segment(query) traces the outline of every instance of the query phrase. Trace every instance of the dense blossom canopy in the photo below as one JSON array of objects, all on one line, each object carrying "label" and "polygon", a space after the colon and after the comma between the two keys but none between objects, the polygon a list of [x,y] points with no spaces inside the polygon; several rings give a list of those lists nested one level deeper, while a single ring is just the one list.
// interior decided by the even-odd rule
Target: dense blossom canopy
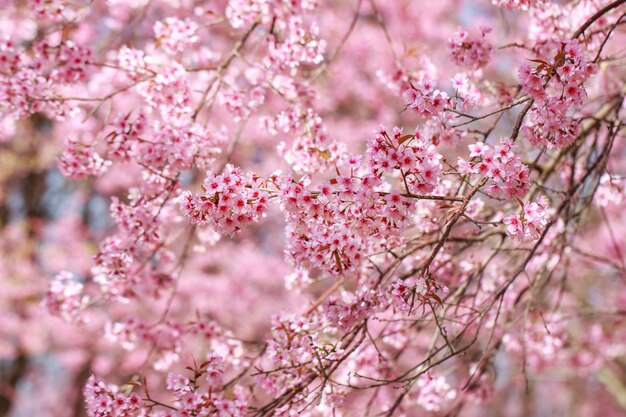
[{"label": "dense blossom canopy", "polygon": [[44,0],[0,0],[0,415],[53,417],[436,416],[626,416],[626,169],[626,48],[626,0]]}]

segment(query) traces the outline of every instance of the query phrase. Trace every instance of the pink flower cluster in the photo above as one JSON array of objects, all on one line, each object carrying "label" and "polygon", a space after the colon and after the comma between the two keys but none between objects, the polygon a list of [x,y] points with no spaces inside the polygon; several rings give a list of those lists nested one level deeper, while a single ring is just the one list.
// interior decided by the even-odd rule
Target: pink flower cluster
[{"label": "pink flower cluster", "polygon": [[147,123],[147,118],[145,114],[141,113],[134,117],[129,113],[116,117],[112,125],[113,129],[105,138],[108,145],[108,152],[107,157],[113,160],[128,162],[133,161],[139,163],[152,173],[161,173],[166,174],[170,172],[188,170],[195,162],[201,167],[213,160],[214,155],[219,152],[222,139],[219,132],[209,133],[208,129],[196,124],[181,126],[156,122],[150,127]]},{"label": "pink flower cluster", "polygon": [[269,21],[270,19],[272,8],[272,2],[268,0],[229,0],[225,12],[225,14],[230,24],[234,28],[239,28],[251,24],[257,20],[265,21]]},{"label": "pink flower cluster", "polygon": [[431,412],[438,412],[448,403],[456,398],[457,394],[456,390],[451,387],[443,376],[431,377],[430,375],[424,374],[418,378],[417,383],[418,392],[415,396],[415,402],[426,411]]},{"label": "pink flower cluster", "polygon": [[192,331],[193,326],[171,321],[154,324],[131,318],[129,318],[123,321],[107,324],[106,336],[109,340],[118,343],[124,350],[131,351],[141,346],[151,346],[154,352],[158,354],[157,359],[152,366],[156,369],[168,369],[173,363],[178,361],[183,345],[183,336]]},{"label": "pink flower cluster", "polygon": [[[523,388],[523,373],[512,367],[511,352],[522,356],[532,370],[559,365],[559,351],[572,351],[580,364],[558,385],[579,387],[582,368],[618,358],[625,348],[618,327],[624,297],[614,297],[622,226],[618,215],[625,200],[619,165],[624,152],[619,125],[623,67],[619,54],[621,0],[595,0],[547,4],[549,0],[491,0],[502,8],[532,10],[526,15],[477,6],[476,18],[490,24],[502,46],[496,50],[486,29],[472,35],[457,26],[464,18],[455,0],[424,8],[396,2],[319,2],[315,0],[223,0],[219,2],[127,0],[73,2],[66,0],[1,1],[0,19],[10,37],[0,43],[0,156],[9,163],[0,176],[0,277],[0,313],[11,322],[0,329],[0,358],[13,365],[49,346],[26,339],[50,339],[51,358],[62,363],[70,385],[93,372],[114,382],[135,371],[141,377],[121,386],[108,385],[91,376],[84,391],[89,417],[244,417],[252,414],[284,416],[479,414],[492,405],[468,404],[492,392]],[[45,292],[44,304],[51,313],[76,322],[89,315],[90,323],[66,338],[31,320],[29,301]],[[47,162],[63,143],[66,148],[56,162],[64,177],[84,180],[79,187],[62,187],[63,207],[79,220],[70,227],[50,222],[57,210],[47,197],[57,189],[56,172]],[[599,264],[608,298],[585,298],[590,280],[572,279],[561,289],[553,279],[537,291],[526,290],[547,274],[581,276]],[[565,332],[529,317],[534,313],[556,309],[575,319]],[[574,236],[566,224],[603,209],[603,220]],[[519,68],[519,85],[511,81],[511,64],[529,49],[538,58]],[[583,342],[578,330],[601,319],[594,342]],[[524,400],[545,400],[545,383],[533,373],[535,388]],[[27,375],[20,375],[14,394],[30,396]],[[544,149],[512,149],[519,135]],[[584,131],[574,153],[550,150],[567,146]],[[514,403],[494,403],[496,413],[516,409]],[[379,122],[415,128],[381,127],[368,134]],[[596,56],[602,75],[592,84]],[[413,113],[394,106],[394,95]],[[458,160],[460,142],[470,150]],[[513,377],[493,381],[503,370]],[[35,329],[20,336],[21,324]],[[49,283],[48,273],[63,270],[58,276]],[[41,415],[13,409],[15,415]],[[601,250],[584,241],[603,242]],[[41,181],[47,192],[35,194]],[[522,252],[539,239],[532,252]]]},{"label": "pink flower cluster", "polygon": [[52,42],[48,40],[41,40],[34,44],[31,50],[18,47],[15,41],[5,39],[0,42],[0,98],[2,102],[0,106],[0,113],[14,114],[19,117],[39,112],[44,112],[61,119],[73,114],[74,110],[57,98],[57,93],[65,85],[69,85],[86,79],[89,74],[89,65],[91,61],[91,49],[70,40]]},{"label": "pink flower cluster", "polygon": [[144,83],[138,84],[138,90],[144,98],[147,105],[158,111],[164,121],[176,125],[180,125],[188,122],[193,110],[191,107],[191,94],[188,77],[184,67],[180,63],[174,62],[169,65],[159,68],[157,73]]},{"label": "pink flower cluster", "polygon": [[[342,176],[312,189],[308,187],[308,182],[294,180],[288,177],[282,178],[279,184],[279,199],[287,217],[287,225],[286,232],[288,239],[287,253],[296,265],[304,267],[317,267],[335,275],[355,270],[362,262],[364,253],[369,250],[371,241],[378,235],[389,235],[395,227],[392,221],[401,221],[405,216],[410,203],[400,196],[388,196],[384,198],[374,191],[373,187],[381,182],[376,177],[368,176],[362,179],[350,176]],[[386,207],[385,214],[377,210]]]},{"label": "pink flower cluster", "polygon": [[131,201],[130,204],[123,204],[120,199],[116,197],[111,197],[110,213],[112,218],[115,222],[121,235],[131,237],[133,244],[128,247],[133,249],[135,245],[142,243],[157,245],[160,240],[160,234],[159,230],[162,226],[156,220],[159,209],[158,205],[145,203],[141,200],[137,201]]},{"label": "pink flower cluster", "polygon": [[133,282],[137,277],[130,277],[131,266],[133,262],[133,258],[126,244],[118,236],[110,236],[103,240],[100,246],[100,250],[94,258],[95,264],[92,268],[93,279],[100,287],[102,294],[114,298],[129,298],[133,296],[132,286]]},{"label": "pink flower cluster", "polygon": [[[174,398],[173,406],[166,404],[167,409],[163,408],[163,404],[150,398],[141,400],[134,392],[128,396],[121,394],[119,387],[112,385],[107,386],[98,381],[92,376],[88,382],[85,392],[89,417],[117,417],[144,416],[147,409],[150,416],[163,417],[211,416],[222,417],[245,417],[248,410],[247,399],[243,391],[238,386],[228,395],[212,391],[215,386],[210,383],[203,383],[202,379],[203,375],[209,380],[213,379],[212,375],[221,371],[215,371],[218,358],[214,355],[209,355],[208,359],[192,368],[188,368],[191,372],[190,377],[169,372],[166,378],[166,386],[168,391]],[[141,384],[137,382],[132,381],[122,388],[129,389]],[[140,414],[132,414],[140,410],[136,404],[144,406]],[[156,405],[162,406],[158,409],[152,410]],[[114,407],[119,403],[119,410]]]},{"label": "pink flower cluster", "polygon": [[321,325],[314,320],[312,321],[304,317],[291,313],[283,313],[275,314],[272,318],[272,338],[268,342],[268,351],[269,355],[277,365],[291,365],[297,363],[305,363],[315,357],[317,339],[320,335],[315,332],[316,328]]},{"label": "pink flower cluster", "polygon": [[492,3],[497,6],[506,9],[513,9],[528,10],[535,7],[539,7],[544,6],[549,3],[550,0],[492,0]]},{"label": "pink flower cluster", "polygon": [[500,145],[493,148],[481,142],[469,145],[470,157],[469,161],[462,158],[458,158],[458,165],[460,173],[464,175],[478,174],[482,177],[487,177],[489,180],[487,187],[490,193],[497,197],[516,198],[521,198],[527,193],[530,187],[530,182],[528,169],[521,161],[519,157],[512,152],[513,141],[509,140],[503,140]]},{"label": "pink flower cluster", "polygon": [[[481,90],[478,88],[477,84],[470,79],[466,73],[458,73],[451,79],[452,85],[457,96],[456,109],[461,110],[465,110],[474,108],[478,105],[484,103],[485,97]],[[454,130],[458,136],[459,133],[455,128]]]},{"label": "pink flower cluster", "polygon": [[385,296],[379,291],[371,289],[361,289],[354,293],[345,293],[340,297],[334,297],[323,305],[323,310],[325,318],[332,326],[344,331],[351,329],[363,320],[383,310],[386,304]]},{"label": "pink flower cluster", "polygon": [[287,70],[307,64],[312,65],[316,65],[322,62],[326,48],[326,41],[319,39],[319,28],[314,24],[308,28],[305,28],[303,19],[299,16],[292,16],[285,22],[280,23],[285,34],[285,38],[278,42],[276,36],[271,36],[267,38],[269,52],[264,63],[266,67],[283,70]]},{"label": "pink flower cluster", "polygon": [[79,319],[80,312],[87,304],[88,298],[83,292],[84,285],[75,279],[74,275],[68,272],[63,271],[55,276],[49,287],[44,300],[44,304],[50,313],[56,315],[60,316],[67,320],[72,321]]},{"label": "pink flower cluster", "polygon": [[[211,352],[208,356],[204,366],[206,374],[206,382],[211,386],[215,387],[220,384],[227,365],[237,362],[241,352],[241,343],[233,337],[232,333],[224,329],[215,322],[210,320],[204,321],[197,320],[183,323],[175,320],[169,320],[154,322],[133,318],[128,318],[121,321],[107,323],[106,330],[107,339],[118,344],[127,351],[132,351],[146,346],[151,348],[157,356],[153,364],[154,369],[161,370],[169,369],[172,365],[180,360],[180,356],[186,343],[196,339],[210,347]],[[229,357],[229,361],[225,362],[223,357]]]},{"label": "pink flower cluster", "polygon": [[523,203],[523,209],[521,214],[512,214],[504,218],[503,222],[506,226],[506,232],[509,237],[522,241],[535,240],[539,238],[548,222],[549,212],[547,202],[540,200],[536,202]]},{"label": "pink flower cluster", "polygon": [[366,156],[366,164],[368,169],[374,176],[379,177],[397,172],[402,176],[404,186],[408,194],[426,194],[432,192],[439,183],[442,171],[441,159],[442,155],[438,153],[436,146],[423,139],[419,131],[414,134],[402,135],[402,129],[395,127],[390,136],[382,125],[375,133],[375,137],[368,145]]},{"label": "pink flower cluster", "polygon": [[55,22],[59,22],[65,20],[73,14],[68,4],[67,0],[28,0],[27,2],[32,11],[34,16],[38,19]]},{"label": "pink flower cluster", "polygon": [[103,159],[99,154],[95,152],[92,146],[68,138],[64,152],[58,159],[58,166],[62,173],[67,177],[75,179],[83,179],[89,176],[101,176],[112,163]]},{"label": "pink flower cluster", "polygon": [[87,65],[90,59],[91,51],[87,48],[70,41],[61,42],[55,46],[46,41],[41,41],[35,44],[31,50],[20,47],[13,40],[5,39],[0,41],[0,114],[3,118],[7,116],[18,117],[23,117],[40,112],[47,114],[56,119],[63,119],[75,113],[75,109],[58,99],[57,92],[67,84],[71,84],[84,79],[87,75]]},{"label": "pink flower cluster", "polygon": [[579,133],[579,122],[570,117],[571,104],[558,98],[551,97],[542,103],[538,108],[534,108],[530,111],[528,124],[522,127],[520,131],[521,136],[532,144],[538,146],[546,145],[550,148],[561,148],[571,145]]},{"label": "pink flower cluster", "polygon": [[272,17],[280,17],[279,21],[283,21],[291,15],[313,10],[317,4],[317,0],[301,0],[277,3],[270,0],[229,0],[225,12],[227,18],[232,27],[238,28],[258,22],[266,24],[272,21]]},{"label": "pink flower cluster", "polygon": [[140,410],[142,403],[141,399],[137,394],[133,393],[126,395],[115,385],[108,385],[103,382],[98,380],[92,375],[88,380],[84,390],[84,395],[87,411],[90,417],[129,417],[136,416]]},{"label": "pink flower cluster", "polygon": [[422,78],[416,83],[411,83],[409,88],[404,90],[403,95],[405,103],[408,108],[412,109],[422,117],[427,119],[436,117],[443,113],[444,109],[451,104],[451,100],[447,93],[435,89],[436,83],[434,79]]},{"label": "pink flower cluster", "polygon": [[131,113],[124,115],[120,115],[113,121],[113,130],[106,138],[109,145],[109,157],[118,160],[125,161],[129,161],[134,150],[134,145],[140,138],[146,127],[146,116],[142,113],[138,115],[135,119],[131,119]]},{"label": "pink flower cluster", "polygon": [[567,40],[554,43],[552,48],[542,47],[551,51],[549,59],[537,59],[538,66],[534,68],[527,64],[521,64],[518,75],[523,88],[535,101],[529,115],[530,120],[520,130],[521,135],[535,145],[546,145],[550,148],[561,148],[571,145],[578,133],[578,121],[572,119],[570,115],[574,106],[581,105],[586,95],[584,84],[597,70],[597,65],[589,61],[584,55],[582,45],[576,40]]},{"label": "pink flower cluster", "polygon": [[329,136],[321,117],[309,108],[305,109],[297,106],[280,113],[273,119],[265,119],[266,128],[270,134],[276,134],[280,131],[290,135],[290,143],[282,142],[278,144],[278,151],[297,173],[313,173],[333,166],[345,152],[345,145]]},{"label": "pink flower cluster", "polygon": [[206,373],[205,378],[208,386],[212,388],[217,388],[222,386],[226,363],[224,358],[216,353],[209,354],[205,363],[205,371]]},{"label": "pink flower cluster", "polygon": [[173,55],[183,52],[194,44],[198,42],[198,38],[197,33],[198,29],[198,25],[190,19],[183,20],[171,17],[169,17],[164,20],[159,21],[154,25],[154,29],[157,45],[161,47],[166,53]]},{"label": "pink flower cluster", "polygon": [[46,41],[42,41],[35,45],[35,51],[38,66],[50,67],[49,78],[51,82],[62,83],[71,83],[82,80],[88,75],[88,66],[91,62],[91,57],[92,53],[90,48],[78,44],[70,40],[66,40],[57,45],[52,44]]},{"label": "pink flower cluster", "polygon": [[204,194],[196,197],[189,191],[184,192],[181,198],[185,214],[194,222],[200,224],[207,224],[219,233],[228,234],[233,234],[246,225],[256,221],[265,215],[269,195],[267,191],[262,190],[264,182],[253,174],[249,172],[244,173],[240,169],[228,164],[225,168],[223,173],[217,174],[209,172],[203,184]]},{"label": "pink flower cluster", "polygon": [[19,50],[15,46],[14,42],[9,39],[5,39],[0,41],[0,73],[16,73],[21,62],[21,55]]},{"label": "pink flower cluster", "polygon": [[[287,216],[288,253],[296,265],[321,267],[332,274],[340,274],[354,270],[361,264],[364,254],[376,249],[384,248],[400,237],[400,230],[410,217],[415,202],[410,197],[432,192],[437,185],[441,174],[441,156],[433,145],[428,145],[414,135],[402,135],[402,131],[396,128],[391,136],[381,127],[368,147],[365,162],[362,167],[361,157],[346,155],[343,168],[350,173],[340,174],[335,178],[316,187],[310,187],[307,179],[297,181],[289,177],[284,177],[277,183],[281,205]],[[381,192],[383,177],[394,173],[401,175],[401,183],[409,197],[404,196],[397,191]]]},{"label": "pink flower cluster", "polygon": [[481,37],[471,37],[465,29],[459,28],[448,42],[448,50],[454,62],[460,66],[470,70],[476,70],[487,65],[491,56],[494,47],[485,39],[486,34],[491,30],[487,28],[481,28]]},{"label": "pink flower cluster", "polygon": [[117,64],[132,80],[137,81],[140,79],[149,75],[149,66],[146,60],[145,52],[142,50],[131,48],[127,46],[122,46],[116,53],[116,58]]},{"label": "pink flower cluster", "polygon": [[263,87],[257,86],[247,91],[238,91],[234,89],[223,89],[219,96],[219,102],[225,106],[227,110],[233,114],[236,120],[247,119],[254,111],[257,108],[265,102],[266,92]]},{"label": "pink flower cluster", "polygon": [[[264,181],[249,173],[244,175],[240,170],[228,165],[222,175],[210,174],[204,181],[205,194],[199,197],[185,191],[182,198],[185,213],[196,223],[209,225],[220,233],[233,233],[264,216],[269,198],[276,195],[287,217],[288,254],[295,264],[306,268],[313,265],[333,274],[356,270],[363,260],[363,253],[386,247],[399,237],[402,225],[408,220],[415,202],[410,197],[429,194],[437,187],[442,172],[441,157],[434,145],[429,145],[412,134],[402,136],[402,129],[395,128],[391,137],[382,126],[368,147],[365,165],[361,156],[346,154],[336,169],[337,177],[314,187],[307,176],[297,180],[289,175],[274,175]],[[383,176],[401,176],[397,184],[404,188],[408,198],[395,191],[382,193]],[[339,170],[340,166],[344,171],[343,176]]]}]

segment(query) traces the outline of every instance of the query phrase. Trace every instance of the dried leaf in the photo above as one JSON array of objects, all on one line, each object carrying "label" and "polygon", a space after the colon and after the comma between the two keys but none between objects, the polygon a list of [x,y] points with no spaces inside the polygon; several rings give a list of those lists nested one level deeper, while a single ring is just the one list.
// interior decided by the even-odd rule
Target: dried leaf
[{"label": "dried leaf", "polygon": [[439,296],[438,295],[433,293],[434,294],[430,294],[430,298],[434,299],[435,301],[443,307],[443,303]]}]

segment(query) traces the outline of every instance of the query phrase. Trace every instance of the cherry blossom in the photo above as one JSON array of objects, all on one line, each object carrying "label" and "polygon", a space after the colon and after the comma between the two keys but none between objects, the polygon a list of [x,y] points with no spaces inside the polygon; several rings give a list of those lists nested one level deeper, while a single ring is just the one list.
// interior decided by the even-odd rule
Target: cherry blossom
[{"label": "cherry blossom", "polygon": [[472,38],[463,28],[459,28],[452,38],[449,40],[448,47],[453,60],[459,65],[467,68],[473,70],[483,67],[488,63],[494,47],[485,40],[485,36],[490,30],[483,28],[481,30],[482,38]]},{"label": "cherry blossom", "polygon": [[626,349],[624,133],[624,0],[508,0],[418,3],[411,1],[226,0],[214,2],[160,0],[50,1],[0,1],[0,305],[1,415],[118,417],[405,416],[557,415],[573,408],[582,415],[621,415],[623,390],[618,382]]}]

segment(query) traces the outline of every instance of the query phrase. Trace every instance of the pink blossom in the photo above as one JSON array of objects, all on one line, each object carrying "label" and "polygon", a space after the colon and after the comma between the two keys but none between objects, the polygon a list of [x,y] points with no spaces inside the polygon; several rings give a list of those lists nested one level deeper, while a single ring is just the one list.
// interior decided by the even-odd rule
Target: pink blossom
[{"label": "pink blossom", "polygon": [[481,30],[481,38],[470,37],[467,31],[460,27],[450,39],[448,43],[448,50],[454,62],[459,65],[471,70],[475,70],[485,66],[489,61],[493,46],[485,40],[485,36],[490,30],[485,29]]}]

